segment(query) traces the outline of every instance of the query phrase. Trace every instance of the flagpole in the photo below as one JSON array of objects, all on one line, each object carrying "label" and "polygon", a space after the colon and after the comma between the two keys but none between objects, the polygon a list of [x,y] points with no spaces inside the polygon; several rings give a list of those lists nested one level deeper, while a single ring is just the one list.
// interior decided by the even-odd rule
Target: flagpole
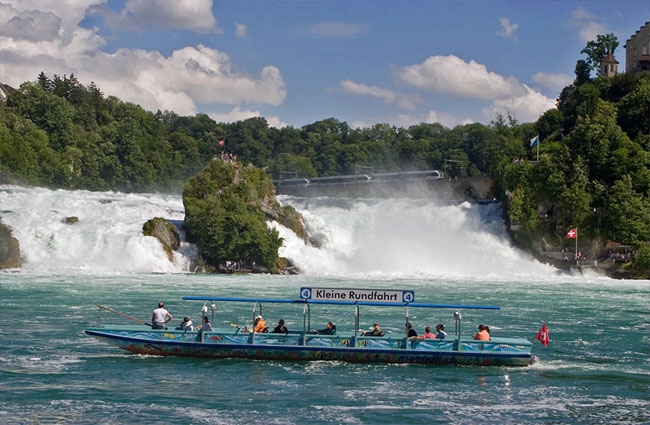
[{"label": "flagpole", "polygon": [[579,264],[578,255],[578,249],[577,251],[578,243],[578,227],[576,227],[576,231],[575,246],[575,250],[576,266],[580,265]]},{"label": "flagpole", "polygon": [[539,148],[540,142],[538,137],[537,144],[537,162],[539,162]]}]

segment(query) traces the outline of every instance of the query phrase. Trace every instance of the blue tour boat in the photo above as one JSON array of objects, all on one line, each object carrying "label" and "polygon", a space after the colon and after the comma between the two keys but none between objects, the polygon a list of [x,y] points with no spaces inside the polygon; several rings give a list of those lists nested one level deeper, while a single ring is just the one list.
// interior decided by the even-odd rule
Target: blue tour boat
[{"label": "blue tour boat", "polygon": [[[420,303],[415,303],[414,291],[326,288],[301,288],[299,299],[236,298],[213,296],[184,296],[183,300],[203,302],[202,315],[207,315],[208,305],[212,308],[213,320],[217,303],[236,303],[253,305],[253,316],[261,313],[264,304],[290,304],[296,306],[301,317],[302,329],[280,334],[248,332],[238,326],[214,327],[212,331],[154,330],[145,321],[140,325],[117,325],[101,324],[95,327],[88,327],[85,332],[89,335],[132,353],[149,355],[215,358],[235,358],[269,360],[322,360],[367,363],[406,363],[440,365],[483,365],[528,366],[532,361],[532,343],[523,338],[493,337],[487,341],[474,340],[471,335],[463,335],[461,331],[462,309],[497,310],[501,307]],[[360,308],[365,306],[393,308],[400,307],[406,309],[406,322],[409,322],[409,309],[452,309],[454,313],[455,329],[444,339],[429,339],[407,338],[406,332],[381,336],[366,336],[359,329]],[[354,308],[354,329],[337,331],[334,335],[315,334],[311,326],[311,309],[312,305],[348,305]],[[130,317],[98,305],[102,309],[111,311],[125,317]]]}]

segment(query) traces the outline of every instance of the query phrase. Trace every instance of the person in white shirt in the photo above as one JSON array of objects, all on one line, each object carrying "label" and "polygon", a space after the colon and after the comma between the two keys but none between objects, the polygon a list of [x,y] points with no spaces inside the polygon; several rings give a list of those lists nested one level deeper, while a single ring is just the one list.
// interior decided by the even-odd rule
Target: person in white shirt
[{"label": "person in white shirt", "polygon": [[173,318],[171,314],[164,308],[164,302],[158,302],[158,308],[153,311],[151,322],[152,322],[152,329],[166,329],[166,324]]},{"label": "person in white shirt", "polygon": [[210,322],[208,316],[204,316],[203,318],[203,322],[202,331],[204,331],[208,332],[213,330]]}]

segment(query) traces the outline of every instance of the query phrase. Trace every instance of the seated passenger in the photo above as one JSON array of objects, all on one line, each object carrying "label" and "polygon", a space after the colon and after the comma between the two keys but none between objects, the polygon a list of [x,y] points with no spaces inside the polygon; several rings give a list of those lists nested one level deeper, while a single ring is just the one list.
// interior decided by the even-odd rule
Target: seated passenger
[{"label": "seated passenger", "polygon": [[445,332],[445,328],[443,324],[438,324],[436,327],[436,339],[444,339],[447,337],[447,333]]},{"label": "seated passenger", "polygon": [[384,335],[383,331],[381,330],[380,325],[377,321],[373,325],[373,329],[369,331],[365,331],[361,334],[364,336],[375,336],[380,337]]},{"label": "seated passenger", "polygon": [[201,330],[204,332],[208,332],[213,330],[210,322],[208,316],[204,316],[203,318],[203,322]]},{"label": "seated passenger", "polygon": [[193,324],[190,318],[185,316],[183,320],[180,324],[175,330],[192,331],[194,330]]},{"label": "seated passenger", "polygon": [[283,319],[280,319],[277,326],[274,328],[273,333],[283,333],[287,334],[289,332],[285,325],[285,323]]},{"label": "seated passenger", "polygon": [[431,332],[431,330],[430,326],[426,326],[428,327],[425,327],[425,334],[419,337],[420,340],[427,339],[435,339],[435,335]]},{"label": "seated passenger", "polygon": [[413,338],[418,336],[416,331],[413,328],[411,323],[409,322],[406,323],[407,334],[407,338]]},{"label": "seated passenger", "polygon": [[490,340],[489,328],[483,324],[478,325],[478,333],[472,336],[474,340],[479,340],[486,341]]},{"label": "seated passenger", "polygon": [[312,330],[311,332],[315,334],[328,335],[336,335],[336,327],[332,322],[328,322],[325,329],[317,330]]},{"label": "seated passenger", "polygon": [[260,314],[255,319],[254,327],[253,328],[253,332],[258,333],[264,333],[268,332],[268,328],[266,323]]}]

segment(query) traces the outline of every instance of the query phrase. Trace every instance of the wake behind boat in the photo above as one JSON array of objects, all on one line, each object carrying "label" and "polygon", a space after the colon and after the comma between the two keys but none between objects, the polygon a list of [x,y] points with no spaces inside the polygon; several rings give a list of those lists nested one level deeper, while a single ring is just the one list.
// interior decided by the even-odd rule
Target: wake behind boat
[{"label": "wake behind boat", "polygon": [[[297,311],[302,317],[302,330],[283,333],[266,333],[250,332],[237,326],[214,328],[210,331],[157,330],[143,322],[146,326],[101,324],[101,314],[99,326],[86,328],[87,334],[132,353],[165,356],[220,358],[237,358],[267,360],[322,360],[364,363],[407,363],[441,365],[485,365],[528,366],[532,360],[532,343],[522,338],[493,337],[489,340],[474,340],[471,335],[463,335],[461,331],[462,309],[497,310],[501,307],[414,303],[414,291],[325,288],[301,288],[299,299],[234,298],[213,296],[184,296],[183,300],[203,302],[202,315],[207,316],[207,305],[210,304],[213,314],[217,309],[216,303],[253,305],[253,316],[261,315],[264,304],[288,304],[296,306]],[[360,309],[365,306],[405,309],[408,324],[410,309],[454,309],[455,331],[443,339],[429,339],[409,338],[406,334],[375,336],[367,335],[359,329]],[[317,333],[311,326],[311,309],[312,305],[353,306],[354,329],[332,332],[328,334]],[[128,317],[105,307],[98,307]]]}]

